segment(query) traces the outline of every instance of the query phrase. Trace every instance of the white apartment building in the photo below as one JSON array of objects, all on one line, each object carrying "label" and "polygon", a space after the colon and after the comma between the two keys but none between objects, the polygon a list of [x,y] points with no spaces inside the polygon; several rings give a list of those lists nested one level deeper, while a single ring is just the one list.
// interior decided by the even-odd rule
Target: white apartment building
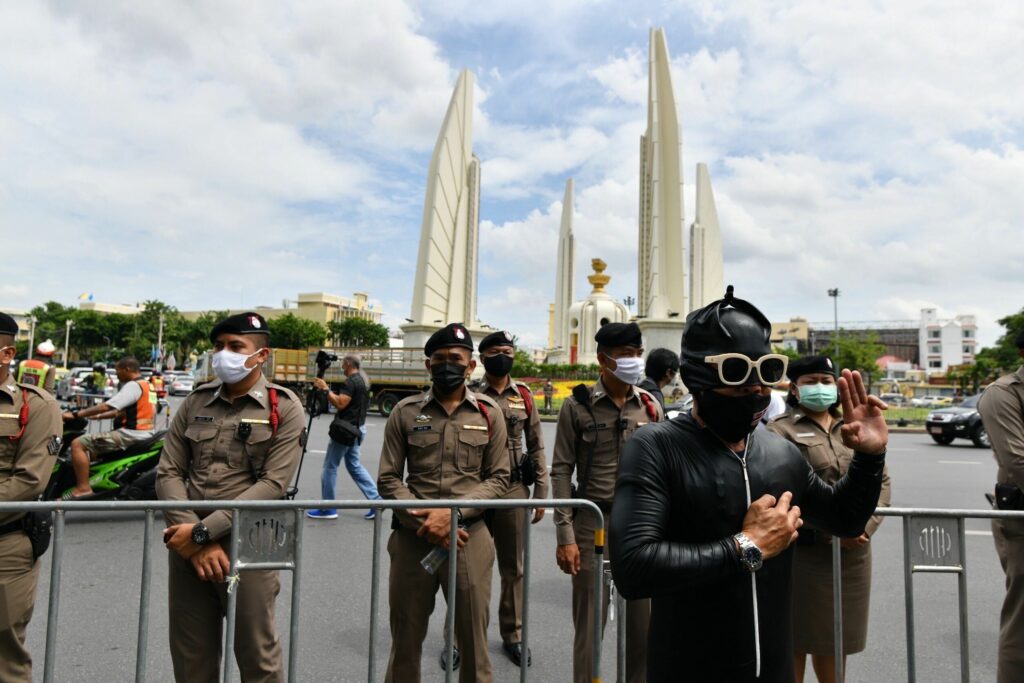
[{"label": "white apartment building", "polygon": [[975,355],[977,329],[975,317],[971,315],[958,315],[952,319],[939,319],[935,308],[926,308],[921,310],[921,316],[919,328],[919,341],[921,366],[928,375],[945,373],[950,366],[974,363]]}]

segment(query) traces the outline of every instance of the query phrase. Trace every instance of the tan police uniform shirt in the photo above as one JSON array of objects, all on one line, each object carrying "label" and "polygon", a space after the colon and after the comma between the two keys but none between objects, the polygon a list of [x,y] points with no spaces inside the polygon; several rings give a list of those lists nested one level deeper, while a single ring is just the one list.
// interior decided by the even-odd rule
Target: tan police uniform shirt
[{"label": "tan police uniform shirt", "polygon": [[[163,452],[158,466],[157,493],[160,500],[277,500],[282,499],[299,463],[305,425],[303,408],[295,394],[285,387],[269,382],[262,375],[247,393],[231,401],[224,394],[222,382],[218,380],[198,387],[187,398],[177,413],[165,438]],[[231,513],[225,510],[197,513],[186,510],[165,511],[168,524],[196,523],[202,519],[214,539],[228,535],[231,527]],[[277,389],[279,422],[276,435],[272,435],[270,388]],[[249,425],[249,436],[239,439],[238,427],[244,424]]]},{"label": "tan police uniform shirt", "polygon": [[[829,431],[824,430],[817,422],[797,407],[777,417],[767,425],[767,429],[797,445],[803,455],[817,476],[830,485],[834,485],[848,469],[853,457],[853,450],[843,444],[841,434],[842,418],[834,419]],[[877,507],[889,507],[891,503],[891,483],[886,464],[883,468],[882,485]],[[868,521],[865,531],[870,538],[881,524],[883,518],[876,515]],[[815,530],[816,540],[824,541],[831,537],[828,533]]]},{"label": "tan police uniform shirt", "polygon": [[[508,444],[512,476],[516,476],[516,468],[526,457],[537,475],[532,497],[536,499],[547,498],[549,493],[549,480],[540,419],[535,403],[528,414],[526,402],[518,388],[523,386],[532,398],[532,392],[526,384],[510,380],[503,391],[499,391],[490,386],[486,376],[469,384],[469,388],[473,391],[491,398],[500,408],[505,420],[508,433]],[[523,450],[523,438],[525,434],[526,452],[524,457]],[[516,481],[510,484],[510,489],[514,494]]]},{"label": "tan police uniform shirt", "polygon": [[[0,501],[10,502],[36,500],[44,491],[49,481],[61,443],[63,428],[60,410],[52,396],[39,387],[17,383],[10,375],[0,386]],[[28,421],[20,438],[12,439],[22,429],[18,419],[26,398],[28,405]],[[6,524],[24,516],[24,513],[1,513],[0,524]]]},{"label": "tan police uniform shirt", "polygon": [[997,483],[1012,484],[1024,490],[1024,367],[1020,367],[1017,372],[1001,377],[990,385],[981,396],[978,403],[978,409],[991,442],[994,455],[998,465]]},{"label": "tan police uniform shirt", "polygon": [[[378,491],[384,499],[408,500],[445,498],[475,500],[497,499],[503,496],[509,484],[510,472],[506,425],[499,407],[493,400],[468,390],[450,416],[430,391],[404,399],[395,406],[386,423],[378,479]],[[418,531],[422,521],[403,510],[395,510],[402,526]],[[482,509],[463,509],[466,522],[482,516]],[[482,405],[488,418],[480,409]]]},{"label": "tan police uniform shirt", "polygon": [[[553,498],[570,498],[573,472],[577,472],[577,481],[588,478],[586,490],[577,494],[598,503],[610,503],[613,498],[620,455],[625,443],[639,427],[662,419],[663,415],[657,400],[643,389],[633,386],[623,406],[619,408],[607,393],[603,383],[600,379],[589,389],[593,415],[573,397],[566,398],[559,414],[551,474]],[[571,509],[559,508],[554,512],[558,545],[576,544]],[[652,420],[641,394],[645,395],[657,419]],[[588,464],[593,470],[587,475]]]}]

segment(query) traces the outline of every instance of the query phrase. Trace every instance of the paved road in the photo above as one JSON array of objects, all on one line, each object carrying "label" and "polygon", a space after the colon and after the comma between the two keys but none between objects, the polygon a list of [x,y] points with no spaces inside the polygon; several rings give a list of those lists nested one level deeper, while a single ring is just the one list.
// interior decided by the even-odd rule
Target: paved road
[{"label": "paved road", "polygon": [[[143,524],[142,514],[111,514],[100,517],[69,514],[62,586],[56,681],[130,681],[134,671]],[[362,519],[362,511],[349,511],[334,521],[309,521],[305,528],[304,573],[301,594],[300,681],[366,681],[372,524]],[[965,442],[942,448],[922,434],[899,434],[892,437],[889,460],[895,506],[983,508],[982,492],[990,487],[996,473],[990,451],[975,449]],[[874,579],[868,649],[850,659],[848,681],[905,681],[906,665],[901,530],[900,521],[890,519],[883,525],[874,539]],[[571,680],[570,583],[554,564],[555,536],[550,514],[535,528],[531,606],[532,678],[539,681]],[[956,580],[952,575],[916,575],[915,584],[918,681],[959,681]],[[973,520],[968,524],[969,594],[972,681],[994,681],[995,644],[1003,582],[987,523]],[[171,670],[167,647],[166,564],[158,547],[154,562],[148,674],[151,681],[171,680]],[[328,418],[323,416],[314,425],[300,484],[300,498],[317,498]],[[50,554],[46,555],[29,641],[41,673]],[[435,660],[442,644],[443,599],[438,599],[438,611],[424,647],[424,681],[444,680]],[[502,654],[493,609],[490,650],[498,681],[518,680],[518,671]],[[363,462],[376,473],[384,419],[371,415]],[[386,579],[387,557],[385,552],[377,666],[382,679],[388,648]],[[278,617],[286,650],[291,577],[284,573]],[[604,679],[614,680],[614,641],[611,629],[605,642]],[[339,478],[339,498],[362,497],[343,471]],[[554,424],[543,425],[547,444],[553,443]]]}]

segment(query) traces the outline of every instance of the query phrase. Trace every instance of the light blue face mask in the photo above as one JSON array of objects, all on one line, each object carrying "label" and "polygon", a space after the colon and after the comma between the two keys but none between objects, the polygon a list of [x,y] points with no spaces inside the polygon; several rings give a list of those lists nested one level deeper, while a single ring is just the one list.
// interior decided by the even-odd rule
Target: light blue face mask
[{"label": "light blue face mask", "polygon": [[799,401],[801,405],[809,410],[816,412],[821,412],[825,411],[835,403],[838,397],[838,392],[837,385],[833,384],[822,384],[818,384],[802,385],[798,387],[799,393]]}]

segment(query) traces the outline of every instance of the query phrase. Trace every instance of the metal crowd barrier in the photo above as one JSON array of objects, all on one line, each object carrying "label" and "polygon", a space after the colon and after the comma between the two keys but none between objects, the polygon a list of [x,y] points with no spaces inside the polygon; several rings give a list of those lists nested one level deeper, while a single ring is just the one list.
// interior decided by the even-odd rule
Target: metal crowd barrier
[{"label": "metal crowd barrier", "polygon": [[[293,571],[288,666],[288,681],[297,681],[302,536],[306,510],[321,508],[366,510],[366,500],[304,501],[233,500],[225,501],[94,501],[0,502],[0,513],[39,511],[54,511],[48,610],[46,627],[43,682],[52,683],[55,675],[56,645],[66,512],[141,511],[145,513],[135,681],[142,682],[146,680],[152,552],[151,530],[156,512],[167,510],[229,510],[233,511],[230,538],[231,578],[242,571],[275,569]],[[593,502],[577,499],[441,500],[374,500],[373,507],[380,509],[501,509],[524,508],[524,566],[522,646],[524,652],[528,652],[531,539],[532,515],[535,507],[588,509],[595,517],[594,597],[595,603],[593,630],[593,682],[600,683],[602,612],[605,523],[600,509]],[[377,514],[374,520],[371,578],[369,655],[367,681],[377,681],[376,656],[380,582],[380,540],[383,514]],[[229,589],[223,652],[222,682],[229,683],[232,676],[233,647],[237,591]],[[453,681],[452,657],[457,570],[448,571],[446,683]],[[449,568],[457,567],[457,516],[453,514],[450,531]],[[520,667],[520,682],[528,681],[529,667]]]},{"label": "metal crowd barrier", "polygon": [[[908,682],[916,683],[916,669],[913,578],[914,573],[953,573],[958,577],[959,632],[961,680],[965,683],[970,682],[967,595],[967,577],[965,519],[1024,519],[1024,511],[978,510],[956,510],[921,508],[878,508],[874,514],[885,517],[902,517],[903,555]],[[838,543],[833,543],[833,595],[836,680],[843,680],[841,557]]]}]

